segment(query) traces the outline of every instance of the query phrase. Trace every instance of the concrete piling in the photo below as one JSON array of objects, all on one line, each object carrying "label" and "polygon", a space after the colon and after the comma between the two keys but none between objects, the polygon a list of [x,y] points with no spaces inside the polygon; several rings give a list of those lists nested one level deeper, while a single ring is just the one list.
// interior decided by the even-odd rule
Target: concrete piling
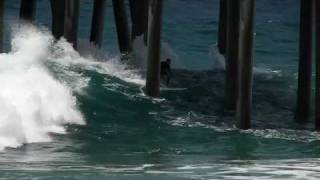
[{"label": "concrete piling", "polygon": [[64,34],[65,13],[65,1],[63,0],[50,0],[51,5],[52,17],[52,32],[54,36],[56,39],[60,39]]},{"label": "concrete piling", "polygon": [[144,35],[144,41],[145,45],[147,42],[147,38],[148,20],[148,0],[129,0],[130,4],[130,8],[132,25],[132,37],[131,35],[132,41],[134,41],[136,37],[143,35]]},{"label": "concrete piling", "polygon": [[300,10],[300,43],[299,66],[298,86],[297,95],[297,100],[295,118],[298,122],[306,122],[309,116],[310,110],[311,89],[312,71],[313,35],[313,5],[312,0],[300,0],[301,5]]},{"label": "concrete piling", "polygon": [[315,32],[316,30],[315,34],[316,38],[315,37],[316,43],[316,49],[315,47],[316,53],[316,62],[315,64],[316,68],[316,73],[315,92],[315,129],[318,131],[320,131],[320,2],[319,0],[315,0]]},{"label": "concrete piling", "polygon": [[20,19],[28,21],[34,21],[36,14],[36,1],[38,0],[21,0],[20,15]]},{"label": "concrete piling", "polygon": [[78,28],[79,12],[80,4],[80,0],[68,0],[66,1],[65,2],[65,10],[64,29],[64,36],[68,42],[72,43],[74,48],[77,49]]},{"label": "concrete piling", "polygon": [[91,42],[95,45],[99,47],[101,47],[102,46],[104,30],[104,24],[105,18],[104,20],[105,12],[105,4],[106,0],[94,0],[94,4],[92,20],[91,28],[90,41]]},{"label": "concrete piling", "polygon": [[226,28],[227,22],[227,0],[220,0],[219,15],[219,22],[218,39],[218,49],[220,54],[225,54],[226,48],[226,47],[227,35],[226,37],[227,31],[226,33],[227,27]]},{"label": "concrete piling", "polygon": [[226,54],[225,87],[225,105],[226,109],[231,110],[235,110],[236,108],[236,101],[238,93],[237,94],[238,84],[238,51],[239,45],[238,47],[239,37],[239,0],[226,0],[227,2],[227,37]]},{"label": "concrete piling", "polygon": [[118,38],[119,49],[121,54],[127,54],[131,52],[131,47],[130,34],[129,30],[128,19],[125,5],[124,0],[113,0],[113,8],[116,26]]},{"label": "concrete piling", "polygon": [[251,119],[252,97],[252,83],[253,79],[252,75],[253,67],[253,54],[254,50],[253,46],[254,38],[255,2],[255,0],[240,0],[240,12],[239,41],[239,45],[238,43],[239,49],[239,77],[238,93],[237,108],[237,117],[238,127],[241,129],[249,129],[251,126]]},{"label": "concrete piling", "polygon": [[161,40],[162,18],[162,4],[163,4],[162,0],[149,0],[148,29],[148,46],[147,63],[146,88],[145,93],[149,96],[154,97],[158,97],[160,94],[160,62]]}]

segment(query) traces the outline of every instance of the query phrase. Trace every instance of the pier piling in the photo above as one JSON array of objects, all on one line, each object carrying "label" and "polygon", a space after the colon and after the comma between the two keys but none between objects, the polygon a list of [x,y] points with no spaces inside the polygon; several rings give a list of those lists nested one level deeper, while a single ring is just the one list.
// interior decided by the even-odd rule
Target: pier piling
[{"label": "pier piling", "polygon": [[74,48],[77,49],[78,24],[79,16],[80,0],[69,0],[65,1],[65,10],[64,29],[64,36],[68,42],[72,43]]},{"label": "pier piling", "polygon": [[162,4],[163,4],[162,0],[149,0],[148,27],[148,40],[147,45],[148,43],[147,63],[146,88],[145,93],[149,96],[154,97],[158,97],[160,94],[160,62],[161,40],[162,18]]},{"label": "pier piling", "polygon": [[239,79],[237,109],[237,117],[238,127],[241,129],[249,129],[251,126],[251,119],[252,97],[252,83],[253,79],[252,75],[253,63],[253,54],[254,50],[253,46],[254,38],[255,2],[255,0],[240,0],[240,12],[239,41]]},{"label": "pier piling", "polygon": [[143,35],[144,35],[144,41],[145,45],[147,42],[147,38],[148,20],[148,0],[130,0],[130,7],[132,26],[132,41],[134,41],[136,37]]},{"label": "pier piling", "polygon": [[225,54],[226,48],[226,47],[227,35],[226,37],[227,31],[226,33],[227,27],[226,28],[227,22],[227,0],[220,0],[219,15],[219,22],[218,39],[218,49],[220,54]]},{"label": "pier piling", "polygon": [[225,74],[226,72],[225,79],[225,105],[226,109],[233,110],[237,109],[236,108],[236,101],[238,93],[237,94],[238,80],[238,51],[239,45],[238,47],[239,37],[239,0],[227,0],[227,32],[226,55],[226,67]]},{"label": "pier piling", "polygon": [[52,32],[54,36],[56,39],[60,39],[64,34],[65,13],[65,1],[63,0],[50,0],[51,5],[52,17]]},{"label": "pier piling", "polygon": [[21,0],[20,15],[20,19],[28,21],[34,21],[36,14],[36,1],[38,0]]},{"label": "pier piling", "polygon": [[298,122],[306,122],[309,116],[310,110],[311,87],[312,73],[312,69],[313,37],[313,5],[312,0],[300,0],[301,7],[300,10],[300,43],[299,66],[298,86],[297,95],[297,100],[295,118]]},{"label": "pier piling", "polygon": [[316,69],[315,96],[315,129],[318,131],[320,131],[320,2],[319,0],[315,0],[315,29],[316,39],[315,37],[316,43],[316,64],[315,62]]},{"label": "pier piling", "polygon": [[124,0],[113,0],[113,8],[116,26],[118,38],[119,49],[121,54],[127,54],[131,52],[131,47],[130,34],[129,30],[128,19],[125,5]]},{"label": "pier piling", "polygon": [[3,39],[4,35],[4,20],[5,4],[5,0],[0,0],[0,53],[2,53],[4,49],[3,45],[4,41]]},{"label": "pier piling", "polygon": [[102,46],[104,30],[104,25],[105,7],[105,0],[94,0],[94,4],[92,20],[91,28],[90,41],[91,42],[95,45],[99,47],[101,47]]}]

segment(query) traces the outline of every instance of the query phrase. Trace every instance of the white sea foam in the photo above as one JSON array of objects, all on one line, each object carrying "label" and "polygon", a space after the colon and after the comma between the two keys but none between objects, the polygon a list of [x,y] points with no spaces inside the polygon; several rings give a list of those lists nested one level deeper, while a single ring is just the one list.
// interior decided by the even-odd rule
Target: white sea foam
[{"label": "white sea foam", "polygon": [[[234,160],[218,161],[213,164],[199,164],[187,165],[180,167],[176,168],[178,172],[188,172],[192,169],[192,174],[190,175],[182,176],[185,177],[199,179],[318,179],[320,170],[319,165],[319,159],[311,159],[289,159],[281,160],[277,159],[267,160]],[[203,173],[204,168],[207,173]]]},{"label": "white sea foam", "polygon": [[312,131],[304,130],[299,130],[281,129],[252,129],[248,130],[245,130],[240,132],[251,134],[255,136],[264,138],[269,139],[280,139],[284,140],[301,142],[308,143],[320,140],[320,134],[316,132]]},{"label": "white sea foam", "polygon": [[71,89],[64,84],[56,80],[44,65],[50,50],[53,40],[52,36],[47,32],[28,25],[18,25],[14,27],[11,44],[11,52],[0,54],[0,85],[1,83],[0,93],[0,151],[7,147],[18,147],[26,143],[42,142],[51,140],[50,133],[65,133],[65,129],[64,125],[69,124],[85,124],[84,119],[76,104],[76,99],[73,95]]},{"label": "white sea foam", "polygon": [[[147,48],[145,44],[144,43],[144,39],[143,35],[136,37],[133,43],[133,50],[132,57],[133,55],[132,61],[133,59],[134,64],[143,70],[146,70],[147,62]],[[161,44],[161,58],[160,56],[161,61],[164,61],[168,58],[170,58],[172,63],[172,68],[177,69],[182,69],[183,67],[181,62],[180,61],[179,57],[175,52],[168,42],[163,41]]]},{"label": "white sea foam", "polygon": [[[83,116],[77,107],[76,99],[72,92],[80,93],[90,83],[90,77],[85,76],[81,71],[84,70],[92,70],[99,73],[115,77],[127,82],[140,85],[144,85],[145,81],[141,76],[138,71],[121,61],[119,57],[111,57],[103,51],[84,41],[79,42],[79,53],[63,38],[55,42],[53,36],[45,29],[40,29],[31,25],[22,24],[13,26],[11,45],[11,51],[8,53],[0,54],[0,81],[1,85],[0,92],[0,132],[0,151],[7,147],[18,147],[26,143],[43,142],[51,141],[50,133],[65,133],[65,124],[85,124]],[[50,69],[46,68],[48,63],[55,64]]]},{"label": "white sea foam", "polygon": [[74,67],[76,66],[83,69],[89,70],[93,70],[102,74],[105,74],[116,77],[124,81],[140,85],[144,85],[145,81],[140,74],[136,69],[130,67],[130,65],[125,62],[122,62],[119,57],[110,57],[105,53],[101,51],[96,49],[90,44],[84,41],[80,41],[79,50],[80,54],[75,50],[73,48],[70,43],[69,43],[63,38],[53,45],[52,49],[52,53],[49,59],[60,64],[62,66],[69,71],[68,67]]},{"label": "white sea foam", "polygon": [[136,37],[132,44],[133,48],[133,51],[132,56],[133,56],[132,60],[134,64],[142,69],[146,69],[147,63],[147,48],[144,43],[144,37],[143,35],[141,36]]}]

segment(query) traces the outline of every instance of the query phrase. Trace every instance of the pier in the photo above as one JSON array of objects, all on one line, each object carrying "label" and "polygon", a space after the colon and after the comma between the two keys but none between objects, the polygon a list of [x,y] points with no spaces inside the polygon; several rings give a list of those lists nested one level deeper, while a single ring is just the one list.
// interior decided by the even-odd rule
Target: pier
[{"label": "pier", "polygon": [[[255,30],[256,0],[216,0],[220,2],[219,17],[219,29],[217,34],[218,38],[217,46],[219,51],[225,58],[225,64],[224,105],[225,109],[233,112],[239,129],[251,129],[251,124],[253,72],[255,41]],[[119,51],[122,57],[128,57],[133,49],[132,45],[137,37],[143,36],[144,44],[147,49],[147,54],[145,94],[155,98],[160,97],[161,50],[163,10],[165,1],[161,0],[112,0],[112,4],[119,47]],[[320,1],[314,0],[301,0],[300,11],[300,36],[299,53],[298,82],[295,115],[295,122],[304,123],[310,118],[311,110],[311,103],[315,101],[314,123],[316,131],[320,131]],[[57,39],[63,37],[77,49],[79,19],[81,0],[49,0],[51,7],[51,12],[52,16],[51,27],[53,36]],[[92,5],[93,9],[90,36],[89,41],[99,48],[103,46],[103,34],[106,21],[106,0],[93,0]],[[21,21],[31,22],[35,21],[36,15],[37,0],[21,0],[19,17]],[[0,0],[0,50],[3,51],[3,33],[5,26],[3,21],[5,12],[5,0]],[[312,74],[313,69],[312,64],[315,64],[315,79],[313,84]],[[313,95],[312,86],[315,82],[315,94]],[[315,97],[314,101],[310,98]]]}]

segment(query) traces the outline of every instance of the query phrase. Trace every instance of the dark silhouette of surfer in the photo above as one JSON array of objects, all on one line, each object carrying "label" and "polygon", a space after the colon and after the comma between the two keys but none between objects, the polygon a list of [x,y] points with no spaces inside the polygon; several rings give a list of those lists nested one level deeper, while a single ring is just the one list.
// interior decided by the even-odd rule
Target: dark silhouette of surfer
[{"label": "dark silhouette of surfer", "polygon": [[161,77],[166,78],[166,85],[168,86],[170,82],[171,72],[171,59],[169,58],[167,58],[166,61],[162,61],[161,64]]}]

